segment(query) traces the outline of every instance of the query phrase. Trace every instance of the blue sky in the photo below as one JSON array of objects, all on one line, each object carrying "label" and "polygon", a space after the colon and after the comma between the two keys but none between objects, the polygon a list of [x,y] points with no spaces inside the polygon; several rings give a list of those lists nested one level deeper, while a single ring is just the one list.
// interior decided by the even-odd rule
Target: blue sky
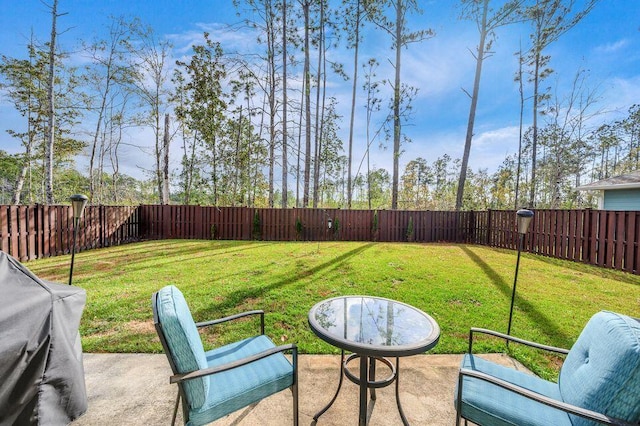
[{"label": "blue sky", "polygon": [[[422,157],[431,162],[445,154],[459,159],[463,148],[470,100],[462,89],[471,90],[475,63],[469,51],[477,44],[477,32],[473,23],[458,20],[457,2],[425,0],[419,1],[424,14],[412,17],[412,28],[432,28],[437,35],[403,52],[403,80],[419,89],[415,102],[412,124],[404,129],[413,142],[404,146],[400,168],[409,160]],[[598,91],[600,99],[595,108],[603,112],[593,120],[592,125],[622,117],[631,105],[640,102],[640,0],[602,0],[588,17],[549,48],[551,67],[557,72],[545,82],[562,97],[578,70],[587,70],[589,88]],[[190,44],[201,42],[202,32],[206,30],[230,52],[256,48],[255,35],[249,31],[229,32],[224,24],[240,22],[231,0],[142,0],[128,1],[59,0],[59,12],[67,14],[59,18],[60,43],[67,51],[76,48],[81,40],[89,41],[104,34],[110,16],[136,16],[155,29],[156,33],[173,41],[175,57],[190,55]],[[520,24],[499,29],[493,57],[486,60],[483,73],[470,166],[475,170],[482,167],[494,171],[507,154],[516,153],[518,138],[519,104],[518,88],[512,79],[517,68],[516,52],[520,43],[527,47],[529,27]],[[40,0],[4,1],[0,20],[0,54],[23,58],[31,30],[39,40],[47,40],[50,29],[50,13]],[[386,62],[392,54],[388,40],[379,32],[371,30],[366,35],[361,60],[376,56],[380,63],[378,76],[392,78],[392,71]],[[19,122],[0,92],[0,148],[11,153],[20,152],[20,146],[4,132]],[[343,115],[341,136],[347,140],[350,83],[332,75],[330,83],[332,93],[340,103],[339,113]],[[354,160],[357,165],[364,151],[364,98],[360,95]],[[151,157],[132,155],[125,160],[124,171],[140,178],[140,169],[150,167]],[[376,166],[391,169],[391,152],[376,149],[372,153],[372,161]],[[341,49],[330,52],[332,59],[344,62],[347,70],[351,69],[351,54]],[[531,122],[530,105],[525,110],[525,126]],[[143,134],[133,135],[139,141],[148,137]]]}]

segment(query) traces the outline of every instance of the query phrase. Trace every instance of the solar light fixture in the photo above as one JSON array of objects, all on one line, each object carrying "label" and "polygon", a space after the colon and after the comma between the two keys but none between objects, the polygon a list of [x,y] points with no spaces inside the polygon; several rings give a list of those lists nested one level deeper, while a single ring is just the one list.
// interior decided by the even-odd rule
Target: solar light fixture
[{"label": "solar light fixture", "polygon": [[70,197],[72,208],[74,229],[73,234],[72,253],[70,270],[69,281],[69,285],[71,285],[72,281],[74,261],[79,224],[81,218],[84,212],[84,210],[88,201],[88,197],[84,195],[80,194],[75,194]]},{"label": "solar light fixture", "polygon": [[332,227],[332,219],[330,218],[328,218],[327,223],[328,228],[331,229]]},{"label": "solar light fixture", "polygon": [[521,209],[517,211],[517,219],[518,231],[521,236],[527,233],[529,227],[534,214],[532,211],[525,209]]},{"label": "solar light fixture", "polygon": [[523,246],[524,237],[528,230],[534,214],[532,211],[525,209],[521,209],[516,212],[517,218],[517,226],[519,242],[518,247],[516,267],[514,277],[509,317],[507,335],[510,335],[512,320],[514,303],[516,291],[516,287],[519,267],[521,253]]}]

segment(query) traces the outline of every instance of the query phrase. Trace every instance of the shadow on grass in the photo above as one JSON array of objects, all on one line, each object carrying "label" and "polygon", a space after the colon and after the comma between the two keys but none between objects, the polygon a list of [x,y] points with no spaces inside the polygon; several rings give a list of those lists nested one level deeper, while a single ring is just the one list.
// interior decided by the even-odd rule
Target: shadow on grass
[{"label": "shadow on grass", "polygon": [[[514,305],[518,305],[523,313],[528,316],[534,324],[539,324],[541,331],[545,334],[554,342],[558,337],[565,341],[569,340],[569,336],[563,332],[549,317],[520,295],[516,291],[516,295]],[[482,270],[501,293],[510,301],[512,290],[512,283],[507,283],[494,269],[475,253],[466,246],[461,245],[460,248],[474,263],[482,269]]]},{"label": "shadow on grass", "polygon": [[[640,286],[640,276],[624,271],[572,260],[556,258],[532,252],[522,252],[527,254],[530,258],[547,264],[569,269],[586,274],[595,275],[608,279],[619,281],[629,284]],[[483,246],[486,249],[501,253],[509,253],[514,251],[512,250],[493,247]]]},{"label": "shadow on grass", "polygon": [[230,293],[219,303],[212,304],[197,311],[198,316],[202,315],[203,318],[208,318],[230,309],[234,308],[241,302],[247,299],[256,298],[260,298],[270,291],[279,288],[286,286],[313,275],[321,271],[341,263],[350,258],[352,258],[375,245],[374,243],[368,243],[355,248],[321,264],[306,270],[300,271],[294,275],[269,285],[238,290]]},{"label": "shadow on grass", "polygon": [[595,265],[567,260],[553,258],[533,253],[529,254],[537,260],[548,264],[565,268],[585,274],[596,275],[600,277],[617,281],[632,285],[640,286],[640,277],[629,272],[602,267]]},{"label": "shadow on grass", "polygon": [[[141,249],[136,249],[126,252],[126,264],[118,274],[132,274],[140,271],[151,270],[159,270],[177,262],[183,262],[192,260],[196,258],[211,258],[215,256],[223,256],[244,251],[256,249],[256,241],[214,241],[195,240],[192,244],[182,242],[178,244],[170,241],[145,247]],[[76,273],[74,277],[78,281],[82,280],[101,279],[106,276],[113,276],[115,272],[112,263],[122,261],[123,253],[97,253],[98,260],[92,259],[93,265],[89,272],[84,269],[81,257],[76,257]],[[45,274],[52,272],[45,268],[40,270]],[[273,244],[260,242],[261,246]]]},{"label": "shadow on grass", "polygon": [[[177,261],[176,259],[192,257],[196,255],[206,253],[210,256],[251,249],[253,241],[245,241],[241,242],[233,241],[194,240],[185,242],[184,240],[159,240],[153,241],[138,242],[115,247],[91,250],[76,253],[74,281],[78,284],[83,280],[88,280],[92,278],[101,278],[113,274],[113,265],[125,262],[127,266],[127,273],[152,268],[158,268]],[[58,276],[64,270],[62,277],[67,273],[71,258],[67,255],[45,260],[52,263],[46,266],[41,266],[42,262],[26,263],[26,266],[37,270],[39,275],[51,278]]]},{"label": "shadow on grass", "polygon": [[[182,259],[187,261],[197,257],[202,258],[208,258],[216,256],[225,256],[234,253],[255,249],[259,243],[261,247],[268,245],[276,244],[271,242],[241,241],[211,241],[212,244],[201,244],[207,242],[197,240],[198,244],[188,245],[183,248],[177,249],[170,247],[166,248],[167,252],[163,253],[160,258],[157,252],[147,258],[153,261],[153,267],[162,267],[171,263],[179,261],[178,259]],[[148,269],[151,265],[141,263],[135,267],[127,267],[127,274],[135,271]],[[136,263],[135,259],[129,263]],[[184,243],[180,243],[181,248]],[[142,261],[143,259],[138,260],[138,262]]]}]

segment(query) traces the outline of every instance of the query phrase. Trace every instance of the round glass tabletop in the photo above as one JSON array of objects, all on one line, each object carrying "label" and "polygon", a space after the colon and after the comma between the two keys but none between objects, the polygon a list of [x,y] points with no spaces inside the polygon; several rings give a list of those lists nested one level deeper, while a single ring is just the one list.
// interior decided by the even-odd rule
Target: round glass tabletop
[{"label": "round glass tabletop", "polygon": [[315,305],[309,312],[309,324],[315,334],[328,343],[345,350],[366,355],[383,356],[407,356],[425,352],[437,344],[440,332],[437,322],[430,316],[418,309],[407,304],[388,299],[369,296],[345,296],[325,300]]}]

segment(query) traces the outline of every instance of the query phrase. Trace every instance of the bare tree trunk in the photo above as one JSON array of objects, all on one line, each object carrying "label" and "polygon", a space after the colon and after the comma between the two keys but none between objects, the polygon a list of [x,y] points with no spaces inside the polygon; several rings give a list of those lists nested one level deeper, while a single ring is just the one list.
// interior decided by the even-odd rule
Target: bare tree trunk
[{"label": "bare tree trunk", "polygon": [[317,208],[319,199],[318,195],[319,187],[320,161],[323,134],[322,129],[322,125],[321,110],[324,114],[324,101],[321,109],[320,96],[321,92],[326,92],[320,85],[321,76],[326,79],[326,69],[321,72],[323,61],[326,63],[325,52],[324,47],[325,43],[324,36],[324,3],[320,2],[320,17],[319,28],[320,32],[318,44],[318,56],[317,79],[316,102],[315,133],[314,173],[313,180],[313,207]]},{"label": "bare tree trunk", "polygon": [[348,150],[348,163],[347,204],[347,208],[351,210],[352,202],[352,164],[353,142],[353,137],[355,118],[355,110],[357,90],[358,69],[359,61],[359,40],[360,18],[361,11],[360,0],[357,0],[356,5],[355,36],[354,34],[354,64],[352,92],[349,133]]},{"label": "bare tree trunk", "polygon": [[107,78],[105,84],[106,85],[104,93],[102,97],[97,119],[95,132],[92,144],[92,147],[89,164],[89,200],[92,202],[95,190],[95,175],[94,177],[95,158],[98,142],[101,131],[101,127],[105,113],[107,97],[109,93],[109,89],[111,81],[111,78]]},{"label": "bare tree trunk", "polygon": [[27,147],[27,151],[25,153],[25,157],[24,162],[17,179],[15,184],[11,203],[15,205],[20,204],[21,200],[21,195],[25,180],[26,180],[27,173],[31,167],[31,151],[30,147]]},{"label": "bare tree trunk", "polygon": [[483,12],[480,33],[480,39],[476,59],[476,67],[474,81],[473,92],[471,98],[471,103],[469,112],[467,129],[459,179],[458,184],[455,209],[458,211],[462,208],[464,191],[465,185],[471,146],[473,135],[476,111],[479,94],[480,82],[484,57],[487,32],[487,17],[489,0],[483,0]]},{"label": "bare tree trunk", "polygon": [[367,93],[366,108],[366,149],[367,171],[367,198],[370,211],[372,207],[371,178],[370,157],[371,136],[370,131],[373,105],[371,81],[373,72],[373,64],[371,60],[369,62],[369,70],[365,75],[366,83],[365,85]]},{"label": "bare tree trunk", "polygon": [[[251,162],[252,156],[254,149],[254,142],[256,142],[251,135],[248,144],[248,150],[247,155],[248,161],[245,172],[246,179],[244,183],[246,183],[246,190],[247,202],[246,207],[252,207],[254,203],[252,196],[252,188],[256,185],[252,185],[251,181],[252,179]],[[251,102],[248,85],[246,89],[247,113],[250,118],[252,111],[251,106]],[[252,120],[248,117],[249,123]]]},{"label": "bare tree trunk", "polygon": [[400,144],[401,134],[400,104],[401,100],[401,55],[403,36],[403,22],[402,15],[404,7],[401,0],[398,0],[396,7],[395,44],[395,54],[396,52],[395,65],[394,98],[393,105],[394,138],[393,157],[392,197],[392,209],[397,209],[398,197],[399,169]]},{"label": "bare tree trunk", "polygon": [[[239,117],[238,122],[238,130],[236,138],[235,151],[234,155],[235,155],[233,191],[233,196],[232,205],[236,206],[239,199],[238,195],[241,191],[239,190],[240,186],[239,181],[241,178],[241,173],[239,159],[240,144],[242,136],[243,107],[243,105],[240,105]],[[240,206],[245,201],[240,199]]]},{"label": "bare tree trunk", "polygon": [[276,105],[275,101],[276,97],[276,78],[275,45],[275,31],[273,23],[274,20],[271,8],[271,2],[267,3],[266,17],[267,50],[268,62],[268,92],[269,116],[269,165],[268,178],[269,182],[268,193],[268,204],[270,208],[274,208],[274,179],[275,157],[275,142],[276,137],[275,128]]},{"label": "bare tree trunk", "polygon": [[163,139],[164,144],[163,149],[163,164],[162,187],[162,204],[169,204],[170,199],[169,180],[169,159],[170,137],[170,119],[169,114],[165,114],[164,132]]},{"label": "bare tree trunk", "polygon": [[283,7],[282,42],[283,44],[282,49],[283,71],[282,77],[283,81],[283,106],[282,151],[282,208],[286,208],[288,205],[288,197],[287,178],[288,174],[287,153],[287,141],[288,137],[287,128],[287,111],[288,107],[287,92],[287,0],[283,0]]},{"label": "bare tree trunk", "polygon": [[519,55],[519,68],[518,72],[519,86],[520,106],[519,127],[518,156],[517,161],[514,204],[514,209],[518,209],[519,205],[520,175],[521,177],[522,151],[523,125],[524,109],[524,100],[523,77],[523,72],[522,65],[523,61],[521,48],[520,50]]},{"label": "bare tree trunk", "polygon": [[539,98],[539,77],[540,53],[538,52],[535,59],[534,82],[533,104],[532,137],[531,160],[531,174],[529,203],[528,208],[535,208],[536,165],[537,143],[538,135],[538,127],[537,123]]},{"label": "bare tree trunk", "polygon": [[[319,178],[321,162],[322,154],[324,133],[325,113],[326,91],[327,75],[326,64],[327,66],[326,56],[326,52],[324,52],[322,65],[323,69],[322,74],[322,97],[320,111],[320,126],[318,140],[318,148],[317,146],[318,155],[315,157],[318,163],[317,168],[317,173],[316,180],[318,180],[317,188],[319,185]],[[317,201],[315,201],[314,207],[318,206],[317,205]],[[324,49],[324,43],[322,43],[323,47]],[[326,164],[325,169],[326,171]]]},{"label": "bare tree trunk", "polygon": [[296,157],[296,207],[301,207],[300,196],[300,174],[301,155],[302,131],[302,123],[304,110],[302,108],[304,104],[306,83],[303,79],[303,87],[301,95],[300,106],[301,106],[300,110],[298,132],[298,139]]},{"label": "bare tree trunk", "polygon": [[[186,190],[185,197],[185,203],[188,204],[191,202],[194,182],[194,176],[196,160],[196,140],[197,136],[195,134],[193,137],[193,142],[190,148],[189,157],[190,158],[188,170]],[[186,150],[185,153],[186,156]]]},{"label": "bare tree trunk", "polygon": [[54,204],[53,191],[53,176],[54,154],[55,128],[55,95],[54,91],[55,75],[55,54],[57,30],[57,10],[58,0],[54,0],[51,11],[52,15],[52,21],[49,56],[48,95],[48,121],[46,137],[45,154],[45,169],[46,191],[46,200],[47,204]]},{"label": "bare tree trunk", "polygon": [[303,197],[303,203],[302,207],[305,208],[309,206],[310,177],[311,159],[311,120],[310,97],[310,65],[309,18],[309,11],[310,5],[308,0],[305,0],[302,5],[304,14],[305,33],[304,38],[304,70],[303,68],[305,86],[304,90],[305,96],[305,155]]},{"label": "bare tree trunk", "polygon": [[218,153],[216,152],[217,146],[217,137],[218,136],[214,135],[210,146],[211,156],[211,165],[212,169],[211,174],[212,178],[213,194],[214,205],[218,205],[219,201],[218,184]]},{"label": "bare tree trunk", "polygon": [[[372,204],[371,183],[371,176],[370,161],[369,148],[367,148],[366,156],[367,158],[367,193],[368,209],[371,210],[372,208]],[[368,134],[368,129],[367,132]]]},{"label": "bare tree trunk", "polygon": [[[119,192],[118,194],[119,164],[118,150],[122,140],[123,128],[123,122],[120,120],[118,120],[117,136],[114,144],[110,150],[110,160],[113,172],[112,175],[112,192],[113,196],[112,199],[114,203],[118,204],[120,201]],[[122,109],[124,110],[126,103],[123,103]],[[121,111],[121,118],[123,115],[124,111]]]},{"label": "bare tree trunk", "polygon": [[[275,100],[275,63],[270,64],[270,78],[271,78],[269,90],[269,109],[270,113],[269,134],[269,179],[268,202],[270,208],[274,208],[274,178],[275,156],[275,115],[276,111]],[[271,62],[274,62],[273,52],[271,55]]]},{"label": "bare tree trunk", "polygon": [[[32,154],[34,143],[34,137],[32,125],[33,109],[31,88],[27,87],[26,89],[28,93],[27,120],[27,144],[25,148],[25,155],[23,164],[15,184],[11,203],[15,205],[20,204],[23,189],[27,174],[31,175],[32,161]],[[32,66],[35,59],[34,49],[29,48],[29,65]],[[31,186],[31,182],[29,182],[29,189],[30,199],[32,193]],[[33,45],[33,33],[31,36],[30,45]]]},{"label": "bare tree trunk", "polygon": [[32,156],[33,138],[31,124],[31,106],[27,113],[27,131],[28,139],[25,154],[24,161],[17,179],[15,185],[12,198],[12,204],[17,205],[21,203],[21,195],[27,175],[31,170],[32,164]]},{"label": "bare tree trunk", "polygon": [[105,145],[105,141],[107,140],[107,130],[106,128],[102,130],[102,135],[100,138],[99,154],[98,159],[98,173],[97,171],[98,179],[98,190],[97,203],[104,203],[104,177],[103,173],[104,169]]},{"label": "bare tree trunk", "polygon": [[156,185],[160,204],[166,204],[164,199],[164,195],[162,173],[162,148],[160,140],[160,114],[158,105],[156,104],[153,108],[154,112],[155,126],[154,130],[155,136],[155,157],[156,167],[155,171],[156,179]]},{"label": "bare tree trunk", "polygon": [[189,205],[191,196],[191,192],[193,177],[194,165],[195,155],[194,157],[195,145],[195,135],[194,140],[190,147],[187,146],[189,137],[187,133],[185,124],[180,126],[182,135],[183,169],[183,174],[184,176],[182,189],[183,193],[183,202],[185,205]]}]

